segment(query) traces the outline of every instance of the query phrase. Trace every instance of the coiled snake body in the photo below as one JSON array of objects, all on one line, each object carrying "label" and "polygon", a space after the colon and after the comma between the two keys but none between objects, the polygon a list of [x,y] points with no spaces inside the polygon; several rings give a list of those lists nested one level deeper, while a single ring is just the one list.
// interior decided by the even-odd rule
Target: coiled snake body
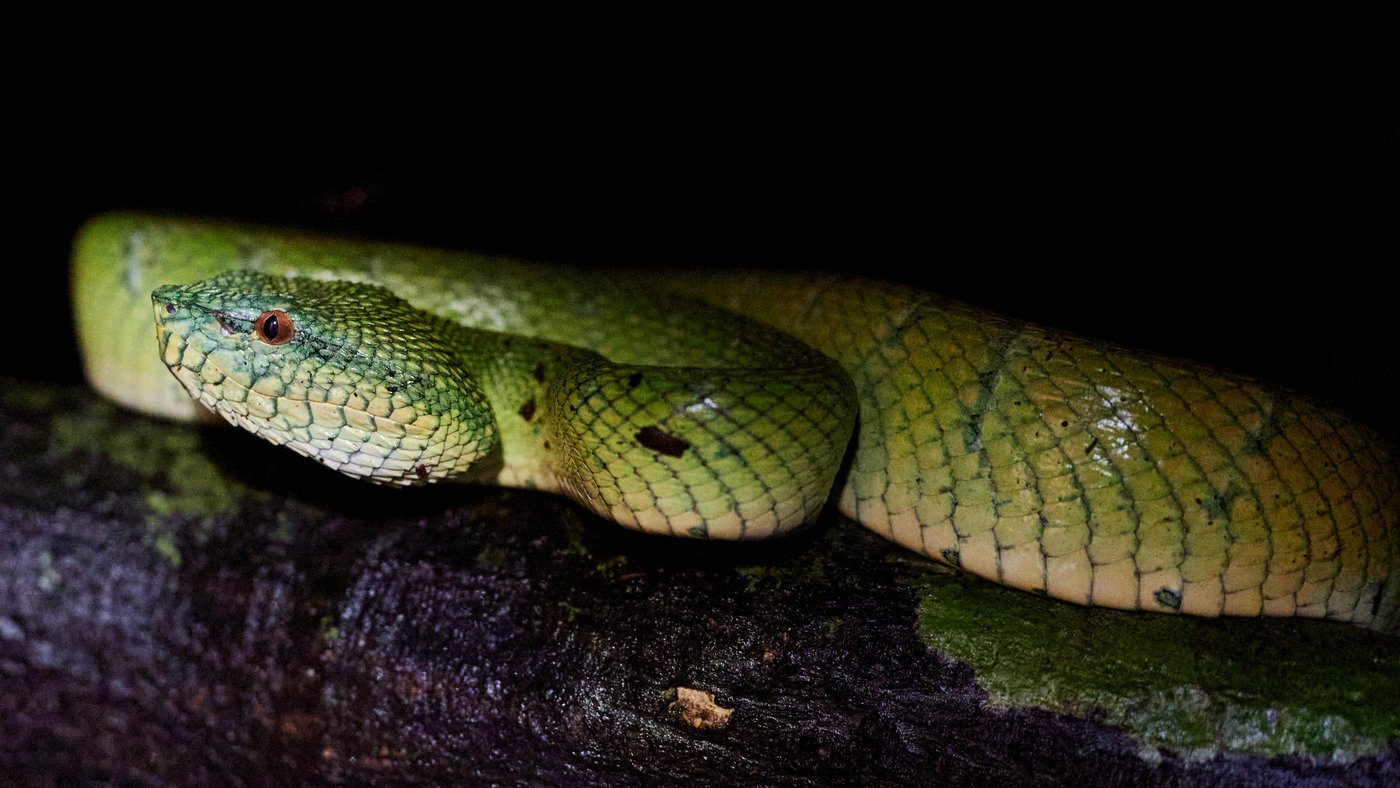
[{"label": "coiled snake body", "polygon": [[[230,421],[347,473],[385,483],[414,484],[452,478],[562,491],[604,517],[642,530],[705,538],[754,539],[778,535],[815,517],[839,478],[840,511],[905,547],[1004,584],[1083,604],[1201,615],[1295,615],[1331,618],[1383,630],[1400,628],[1400,476],[1378,437],[1333,411],[1250,379],[1032,326],[911,289],[852,278],[736,273],[647,281],[471,255],[268,231],[207,222],[115,214],[92,221],[78,237],[74,269],[75,307],[87,374],[99,392],[137,409],[175,418],[195,418],[198,401]],[[153,308],[159,347],[151,343]]]}]

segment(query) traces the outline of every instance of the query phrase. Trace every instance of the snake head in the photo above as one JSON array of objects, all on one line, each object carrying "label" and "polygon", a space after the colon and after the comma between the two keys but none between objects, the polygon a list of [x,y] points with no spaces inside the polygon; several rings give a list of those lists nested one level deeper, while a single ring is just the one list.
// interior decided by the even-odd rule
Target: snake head
[{"label": "snake head", "polygon": [[165,285],[151,293],[161,358],[190,395],[226,420],[347,474],[386,484],[420,484],[465,474],[474,461],[496,448],[497,428],[483,394],[462,369],[449,343],[452,324],[417,310],[385,289],[361,283],[280,278],[241,270],[187,285]]}]

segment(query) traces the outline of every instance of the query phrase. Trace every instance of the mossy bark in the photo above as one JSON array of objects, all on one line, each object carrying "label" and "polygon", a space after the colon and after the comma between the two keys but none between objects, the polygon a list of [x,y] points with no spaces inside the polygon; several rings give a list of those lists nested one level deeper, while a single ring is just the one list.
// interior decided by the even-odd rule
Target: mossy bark
[{"label": "mossy bark", "polygon": [[539,494],[461,487],[399,491],[360,485],[233,430],[163,424],[121,412],[85,390],[0,380],[0,771],[21,783],[128,782],[159,784],[668,784],[1247,783],[1400,782],[1400,652],[1396,639],[1325,622],[1201,620],[1082,609],[995,587],[942,570],[836,517],[774,544],[717,545],[642,537],[595,520],[564,500]]}]

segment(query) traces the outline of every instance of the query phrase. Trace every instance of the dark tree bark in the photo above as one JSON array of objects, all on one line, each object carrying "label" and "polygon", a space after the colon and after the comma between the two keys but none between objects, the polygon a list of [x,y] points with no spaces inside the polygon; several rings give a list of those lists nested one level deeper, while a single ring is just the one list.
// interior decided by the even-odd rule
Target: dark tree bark
[{"label": "dark tree bark", "polygon": [[18,784],[766,784],[1395,784],[1400,781],[1400,681],[1395,640],[1341,625],[1318,622],[1199,621],[1086,610],[999,589],[945,572],[834,516],[790,539],[763,545],[711,545],[641,537],[593,519],[566,501],[545,495],[462,487],[399,492],[360,485],[232,430],[161,424],[119,411],[85,390],[0,380],[0,772]]}]

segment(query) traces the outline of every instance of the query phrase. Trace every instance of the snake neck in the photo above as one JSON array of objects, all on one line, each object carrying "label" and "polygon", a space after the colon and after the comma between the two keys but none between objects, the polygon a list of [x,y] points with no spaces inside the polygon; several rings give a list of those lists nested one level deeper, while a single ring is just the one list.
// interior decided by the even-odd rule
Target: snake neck
[{"label": "snake neck", "polygon": [[477,464],[461,481],[562,492],[599,515],[644,532],[714,539],[759,539],[782,533],[811,520],[825,504],[855,420],[850,383],[830,362],[814,354],[810,363],[766,370],[761,376],[737,367],[666,367],[615,363],[594,352],[554,342],[458,327],[456,341],[463,369],[490,401],[499,440],[499,451]]},{"label": "snake neck", "polygon": [[549,341],[458,327],[454,341],[464,371],[491,403],[500,450],[473,468],[462,480],[562,492],[601,516],[646,532],[714,539],[758,539],[782,533],[812,519],[825,504],[855,421],[849,380],[819,354],[800,355],[793,365],[763,370],[725,367],[671,367],[614,363],[595,352]]},{"label": "snake neck", "polygon": [[573,369],[614,366],[594,352],[559,343],[465,327],[453,327],[458,358],[465,373],[475,381],[489,403],[500,440],[496,452],[478,462],[460,481],[557,492],[564,488],[559,463],[553,459],[559,441],[553,425],[566,415],[553,403],[558,399],[559,383]]}]

